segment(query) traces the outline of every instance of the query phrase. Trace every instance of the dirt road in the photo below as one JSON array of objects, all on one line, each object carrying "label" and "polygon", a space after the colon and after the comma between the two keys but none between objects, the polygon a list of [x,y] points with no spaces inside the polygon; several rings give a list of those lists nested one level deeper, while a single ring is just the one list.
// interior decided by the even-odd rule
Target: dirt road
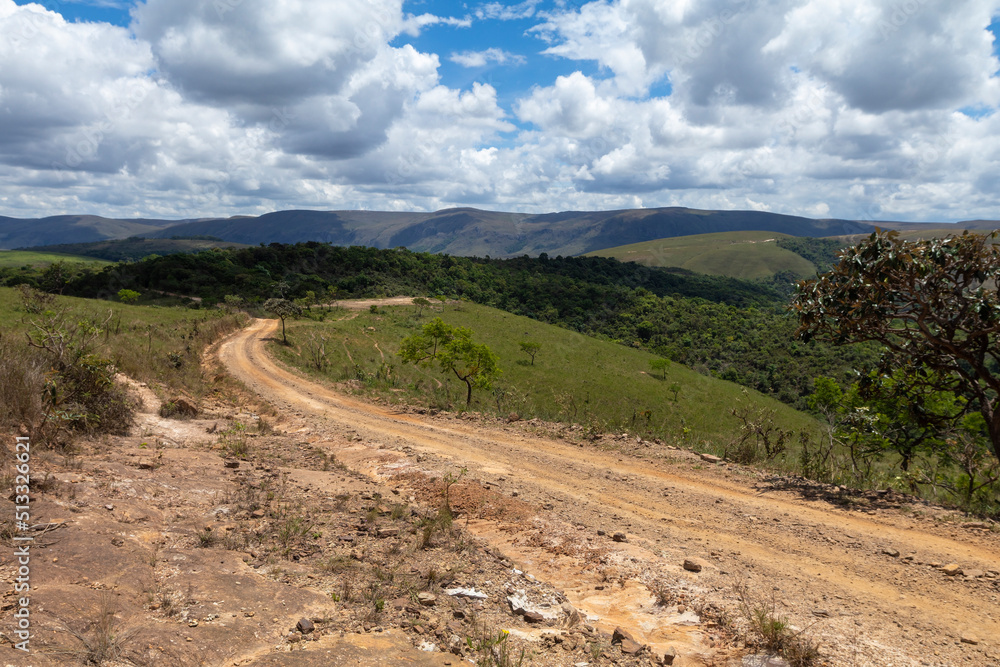
[{"label": "dirt road", "polygon": [[[571,441],[536,437],[523,428],[486,426],[461,419],[395,413],[311,382],[275,364],[264,351],[265,340],[276,331],[277,321],[259,320],[218,347],[220,359],[233,374],[280,410],[302,417],[317,429],[352,430],[368,445],[368,454],[356,454],[355,464],[384,475],[409,453],[440,457],[494,487],[546,509],[549,531],[591,545],[621,530],[629,535],[615,569],[619,575],[618,586],[597,585],[584,568],[573,569],[483,524],[479,532],[519,558],[541,578],[556,580],[576,606],[605,621],[627,623],[649,643],[684,642],[703,649],[711,642],[706,629],[685,626],[683,619],[657,619],[646,587],[636,584],[655,575],[684,579],[692,592],[709,600],[730,597],[734,580],[776,603],[777,611],[811,634],[835,665],[1000,665],[1000,535],[947,520],[931,511],[902,511],[892,503],[835,502],[771,483],[739,467],[705,463],[689,452],[652,451],[642,458]],[[680,568],[685,557],[704,558],[707,567],[697,576]],[[941,565],[956,563],[962,572],[950,576]]]}]

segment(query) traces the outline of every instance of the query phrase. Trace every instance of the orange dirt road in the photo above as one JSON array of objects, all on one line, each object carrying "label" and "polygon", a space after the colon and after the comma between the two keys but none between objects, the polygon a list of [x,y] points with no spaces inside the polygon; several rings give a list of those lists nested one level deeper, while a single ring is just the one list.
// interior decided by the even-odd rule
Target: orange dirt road
[{"label": "orange dirt road", "polygon": [[[265,352],[265,342],[276,330],[278,321],[256,320],[250,327],[229,337],[216,350],[227,370],[285,414],[299,415],[320,431],[354,431],[379,447],[443,457],[453,466],[467,467],[473,476],[539,506],[546,504],[553,522],[590,537],[598,530],[628,532],[631,558],[626,559],[622,572],[654,572],[687,579],[692,589],[709,600],[732,599],[732,583],[740,581],[775,603],[779,612],[821,644],[821,651],[835,665],[1000,665],[1000,535],[898,509],[842,506],[763,483],[761,477],[736,466],[705,464],[686,451],[670,452],[650,460],[564,440],[541,438],[514,427],[485,426],[468,420],[401,414],[355,399],[278,366]],[[606,618],[630,618],[622,600],[610,607],[595,592],[583,573],[564,573],[559,583],[578,607]],[[657,631],[648,614],[631,619],[647,642],[658,643]],[[685,557],[703,557],[709,565],[697,576],[679,568]],[[540,578],[561,577],[539,557],[533,570]],[[934,564],[956,563],[965,574],[949,576]],[[483,531],[500,549],[515,549],[511,541]],[[703,634],[686,638],[692,646],[708,642]],[[533,563],[530,553],[521,550],[519,562]],[[632,594],[637,607],[649,602]]]}]

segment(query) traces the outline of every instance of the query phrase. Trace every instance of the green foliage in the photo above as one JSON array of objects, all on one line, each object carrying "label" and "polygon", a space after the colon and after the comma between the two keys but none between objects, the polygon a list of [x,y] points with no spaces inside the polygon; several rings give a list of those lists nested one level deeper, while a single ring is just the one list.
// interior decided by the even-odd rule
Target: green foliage
[{"label": "green foliage", "polygon": [[436,362],[442,372],[451,373],[467,385],[466,406],[471,404],[473,388],[490,389],[494,380],[500,375],[499,359],[487,345],[475,343],[472,339],[472,330],[462,327],[453,327],[437,317],[423,327],[422,333],[409,336],[401,342],[398,354],[405,363],[412,363],[427,366]]},{"label": "green foliage", "polygon": [[44,409],[39,426],[42,438],[51,442],[67,442],[66,437],[75,431],[126,434],[134,421],[135,404],[114,380],[116,370],[112,361],[95,353],[95,340],[101,335],[111,319],[110,315],[103,322],[73,319],[64,308],[57,311],[46,311],[40,318],[31,320],[27,334],[29,346],[42,351],[51,370],[46,376],[43,391]]},{"label": "green foliage", "polygon": [[872,340],[885,348],[879,370],[885,376],[902,369],[907,376],[939,391],[958,392],[978,408],[985,421],[994,455],[1000,461],[1000,410],[997,405],[1000,384],[1000,301],[995,283],[1000,276],[1000,252],[993,243],[996,233],[984,236],[967,232],[944,239],[904,241],[894,233],[877,232],[864,242],[845,251],[834,270],[799,285],[793,306],[800,318],[799,336],[805,339],[817,337],[839,344]]},{"label": "green foliage", "polygon": [[134,290],[123,288],[116,293],[120,302],[128,304],[134,303],[141,297],[141,293]]},{"label": "green foliage", "polygon": [[799,255],[814,265],[817,273],[827,272],[837,263],[840,251],[845,247],[843,240],[806,237],[796,237],[788,236],[778,238],[776,245]]},{"label": "green foliage", "polygon": [[[597,257],[521,257],[505,260],[442,256],[397,249],[346,248],[313,242],[293,245],[273,244],[233,250],[213,250],[190,254],[178,254],[74,274],[64,286],[67,293],[103,297],[125,288],[201,296],[207,304],[223,301],[227,295],[240,296],[250,307],[263,301],[261,295],[277,293],[292,301],[311,292],[336,298],[431,294],[444,304],[447,295],[646,350],[698,370],[774,396],[801,409],[814,377],[827,374],[843,384],[849,383],[854,368],[872,367],[877,356],[873,345],[842,348],[820,343],[805,344],[794,340],[795,322],[785,311],[786,296],[783,287],[716,276],[699,275]],[[6,276],[0,270],[0,279],[39,284],[39,272]]]},{"label": "green foliage", "polygon": [[650,369],[654,371],[660,371],[662,374],[662,379],[666,379],[666,371],[670,364],[670,359],[662,358],[650,359]]},{"label": "green foliage", "polygon": [[534,365],[536,355],[541,350],[541,344],[533,341],[520,341],[518,344],[521,351],[529,356],[531,361],[531,365]]},{"label": "green foliage", "polygon": [[412,302],[417,308],[416,318],[420,318],[422,316],[422,312],[424,308],[430,307],[431,303],[429,300],[423,297],[417,297],[412,300]]}]

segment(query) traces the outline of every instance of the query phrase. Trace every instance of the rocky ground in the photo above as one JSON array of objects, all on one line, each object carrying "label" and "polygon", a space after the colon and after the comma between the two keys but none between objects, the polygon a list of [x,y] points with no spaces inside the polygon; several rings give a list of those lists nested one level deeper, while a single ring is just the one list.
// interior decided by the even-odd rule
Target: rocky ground
[{"label": "rocky ground", "polygon": [[[860,493],[767,474],[620,433],[591,438],[575,426],[491,420],[472,415],[405,412],[369,404],[308,382],[268,361],[261,346],[274,324],[261,323],[217,348],[217,392],[196,406],[197,415],[160,416],[160,401],[149,387],[135,386],[145,406],[135,435],[85,443],[77,453],[33,453],[32,655],[15,651],[6,625],[0,659],[11,666],[85,663],[171,665],[459,665],[505,651],[531,665],[762,665],[763,639],[750,628],[755,614],[790,623],[785,643],[818,648],[817,665],[1000,665],[1000,533],[996,527],[892,493]],[[12,583],[17,569],[12,547],[0,551],[0,575]],[[16,601],[9,585],[3,613],[12,614]],[[226,380],[224,368],[245,384]]]}]

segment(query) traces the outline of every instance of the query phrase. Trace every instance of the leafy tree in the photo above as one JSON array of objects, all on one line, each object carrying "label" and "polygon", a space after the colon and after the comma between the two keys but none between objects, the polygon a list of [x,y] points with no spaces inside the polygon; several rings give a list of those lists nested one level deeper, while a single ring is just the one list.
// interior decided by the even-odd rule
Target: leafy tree
[{"label": "leafy tree", "polygon": [[305,310],[310,311],[313,304],[316,303],[316,293],[311,290],[307,290],[303,296],[295,300],[296,305]]},{"label": "leafy tree", "polygon": [[670,364],[670,360],[665,358],[659,358],[650,360],[650,366],[653,371],[662,371],[662,377],[665,381],[666,377],[666,370]]},{"label": "leafy tree", "polygon": [[401,343],[398,354],[404,363],[411,362],[418,365],[429,366],[436,362],[442,372],[455,374],[457,378],[467,385],[467,407],[471,402],[473,388],[489,389],[494,379],[500,375],[499,358],[484,344],[477,344],[472,339],[472,331],[467,328],[448,325],[440,318],[436,318],[424,325],[421,332],[405,338]]},{"label": "leafy tree", "polygon": [[422,310],[430,306],[431,302],[427,299],[423,297],[417,297],[412,300],[412,302],[417,308],[417,313],[416,317],[419,318],[422,316]]},{"label": "leafy tree", "polygon": [[117,296],[122,303],[129,304],[133,303],[139,299],[141,295],[140,293],[134,290],[123,288],[118,291]]},{"label": "leafy tree", "polygon": [[238,295],[228,294],[224,296],[224,309],[228,312],[235,312],[241,309],[244,305],[244,299]]},{"label": "leafy tree", "polygon": [[267,300],[263,306],[264,310],[275,315],[281,320],[282,328],[282,340],[284,345],[288,345],[285,328],[285,320],[290,317],[296,317],[301,314],[301,307],[291,301],[281,298],[272,298]]},{"label": "leafy tree", "polygon": [[918,382],[936,390],[958,392],[967,397],[984,417],[994,457],[1000,460],[1000,410],[997,401],[1000,390],[1000,303],[995,282],[1000,278],[1000,251],[992,244],[997,232],[984,236],[967,232],[944,239],[904,241],[894,232],[877,231],[868,240],[844,251],[833,270],[812,280],[800,281],[792,307],[799,315],[798,335],[806,340],[816,337],[838,344],[872,340],[885,347],[878,370],[887,376],[900,369]]},{"label": "leafy tree", "polygon": [[522,341],[518,343],[521,351],[530,356],[532,366],[534,365],[535,357],[541,348],[541,344],[533,341]]},{"label": "leafy tree", "polygon": [[900,455],[900,469],[909,473],[911,464],[921,453],[931,454],[942,451],[949,433],[954,431],[967,408],[966,400],[950,391],[935,390],[934,383],[924,383],[920,378],[907,375],[903,369],[888,377],[867,377],[859,386],[860,393],[877,417],[876,429],[884,438],[884,447]]},{"label": "leafy tree", "polygon": [[682,388],[680,384],[675,382],[668,387],[668,391],[673,392],[673,401],[676,403],[678,400],[678,395]]}]

